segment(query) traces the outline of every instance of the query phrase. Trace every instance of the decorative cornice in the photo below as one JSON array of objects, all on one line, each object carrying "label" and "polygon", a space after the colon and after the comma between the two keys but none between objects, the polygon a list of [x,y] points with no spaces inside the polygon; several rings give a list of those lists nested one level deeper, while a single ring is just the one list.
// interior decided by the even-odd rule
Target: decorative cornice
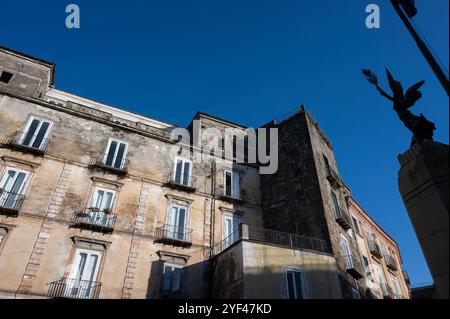
[{"label": "decorative cornice", "polygon": [[38,167],[42,165],[39,163],[26,160],[9,156],[5,155],[4,155],[1,157],[3,161],[8,162],[13,162],[28,166],[29,166],[33,169],[37,168]]},{"label": "decorative cornice", "polygon": [[189,204],[193,202],[193,199],[191,199],[184,197],[179,196],[171,194],[165,194],[164,196],[169,200],[176,200],[186,202],[190,203]]},{"label": "decorative cornice", "polygon": [[185,261],[187,263],[190,257],[190,255],[179,254],[177,253],[165,251],[161,251],[161,250],[156,252],[159,257],[164,260],[165,259],[172,258],[181,259]]},{"label": "decorative cornice", "polygon": [[96,176],[94,176],[90,179],[95,183],[102,183],[112,185],[116,187],[117,188],[121,188],[124,184],[124,183],[112,180],[111,180],[104,178]]},{"label": "decorative cornice", "polygon": [[75,236],[71,237],[71,238],[75,245],[81,245],[85,244],[90,245],[95,245],[102,246],[104,249],[105,250],[110,246],[111,242],[109,241],[98,240],[96,239],[77,236]]}]

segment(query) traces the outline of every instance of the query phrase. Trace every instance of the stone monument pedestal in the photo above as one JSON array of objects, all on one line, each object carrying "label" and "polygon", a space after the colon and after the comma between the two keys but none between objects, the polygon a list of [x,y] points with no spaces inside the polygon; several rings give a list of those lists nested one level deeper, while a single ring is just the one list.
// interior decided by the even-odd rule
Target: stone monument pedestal
[{"label": "stone monument pedestal", "polygon": [[408,151],[398,156],[401,167],[398,174],[399,189],[412,224],[420,244],[435,284],[435,292],[432,298],[449,298],[449,183],[448,179],[449,171],[449,146],[444,144],[429,140],[415,143]]}]

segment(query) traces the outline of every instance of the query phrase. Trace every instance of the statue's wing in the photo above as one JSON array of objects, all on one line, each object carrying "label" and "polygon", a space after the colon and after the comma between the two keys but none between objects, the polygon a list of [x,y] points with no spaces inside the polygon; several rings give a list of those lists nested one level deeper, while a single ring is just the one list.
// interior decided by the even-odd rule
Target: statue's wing
[{"label": "statue's wing", "polygon": [[403,88],[400,82],[396,81],[388,69],[386,69],[387,76],[389,84],[390,87],[393,93],[394,99],[394,100],[399,101],[403,100],[404,97],[403,92]]},{"label": "statue's wing", "polygon": [[363,69],[362,72],[363,74],[367,79],[370,83],[376,86],[378,86],[378,79],[376,75],[369,69]]},{"label": "statue's wing", "polygon": [[424,81],[420,81],[412,86],[406,91],[405,96],[405,104],[407,107],[408,108],[412,107],[422,96],[422,94],[419,90],[421,86],[426,82]]}]

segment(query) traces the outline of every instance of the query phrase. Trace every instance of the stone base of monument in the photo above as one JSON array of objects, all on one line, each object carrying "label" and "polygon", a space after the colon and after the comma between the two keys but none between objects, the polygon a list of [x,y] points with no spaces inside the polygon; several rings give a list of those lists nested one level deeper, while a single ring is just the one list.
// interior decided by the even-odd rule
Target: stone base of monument
[{"label": "stone base of monument", "polygon": [[444,144],[429,140],[425,140],[414,144],[410,149],[398,157],[401,167],[398,174],[399,189],[411,221],[422,249],[436,287],[433,298],[449,298],[449,179],[449,146]]}]

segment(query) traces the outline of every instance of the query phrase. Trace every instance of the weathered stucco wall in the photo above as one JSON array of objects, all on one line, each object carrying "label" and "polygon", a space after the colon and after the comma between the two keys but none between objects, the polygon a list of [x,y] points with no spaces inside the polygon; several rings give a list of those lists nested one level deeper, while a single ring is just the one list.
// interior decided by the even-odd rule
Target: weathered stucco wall
[{"label": "weathered stucco wall", "polygon": [[284,270],[289,267],[303,271],[305,283],[305,298],[318,299],[340,299],[342,296],[339,284],[335,260],[333,256],[305,250],[299,250],[242,240],[215,257],[214,261],[213,296],[220,298],[273,299],[282,299],[287,298],[287,291]]}]

